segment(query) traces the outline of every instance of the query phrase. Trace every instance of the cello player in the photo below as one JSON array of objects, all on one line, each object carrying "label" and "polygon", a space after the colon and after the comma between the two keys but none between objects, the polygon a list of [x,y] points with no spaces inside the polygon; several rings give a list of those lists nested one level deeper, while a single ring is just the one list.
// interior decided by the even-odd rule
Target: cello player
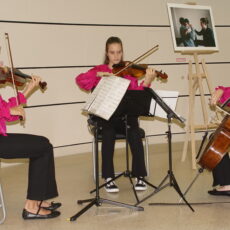
[{"label": "cello player", "polygon": [[[212,172],[213,176],[213,187],[217,187],[212,190],[207,191],[210,195],[223,196],[230,196],[230,159],[229,154],[225,154],[220,163],[214,168]],[[220,86],[216,88],[214,93],[213,93],[210,101],[211,105],[215,106],[218,102],[222,104],[227,100],[229,99],[230,95],[230,87],[226,87]],[[230,103],[226,106],[230,107]]]}]

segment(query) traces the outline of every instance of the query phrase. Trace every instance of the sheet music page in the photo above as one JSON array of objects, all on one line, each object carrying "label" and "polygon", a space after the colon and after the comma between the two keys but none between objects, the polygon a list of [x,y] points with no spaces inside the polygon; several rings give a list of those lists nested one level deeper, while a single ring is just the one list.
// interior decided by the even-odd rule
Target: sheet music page
[{"label": "sheet music page", "polygon": [[[177,91],[171,91],[159,90],[155,90],[155,91],[163,100],[173,111],[175,111],[178,97],[179,96],[179,92]],[[155,100],[152,100],[150,108],[151,113],[153,110],[154,112],[152,113],[156,116],[163,118],[167,118],[167,115],[163,109],[157,104]]]},{"label": "sheet music page", "polygon": [[107,120],[109,120],[109,119],[115,111],[123,97],[130,83],[130,80],[129,80],[115,76],[109,76],[111,77],[106,77],[101,79],[99,83],[87,101],[85,106],[84,106],[83,110],[103,118]]}]

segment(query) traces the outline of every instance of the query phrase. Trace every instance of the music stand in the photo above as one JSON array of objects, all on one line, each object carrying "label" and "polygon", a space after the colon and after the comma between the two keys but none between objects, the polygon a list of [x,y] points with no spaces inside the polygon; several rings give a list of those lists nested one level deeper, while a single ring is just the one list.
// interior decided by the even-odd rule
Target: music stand
[{"label": "music stand", "polygon": [[[188,203],[183,194],[177,182],[172,169],[172,144],[171,142],[172,138],[171,127],[171,123],[172,119],[176,119],[182,123],[184,123],[185,119],[176,114],[163,100],[153,89],[149,88],[145,88],[145,89],[152,97],[160,107],[164,110],[167,115],[168,129],[167,134],[168,142],[168,146],[169,166],[168,172],[167,174],[160,183],[159,185],[152,193],[135,204],[138,205],[152,196],[169,186],[174,188],[190,209],[194,212],[194,210],[190,204]],[[165,184],[165,183],[167,179],[169,179],[169,183]],[[149,205],[154,205],[154,203],[149,203]]]},{"label": "music stand", "polygon": [[[90,199],[82,200],[78,200],[77,203],[79,204],[88,203],[90,203],[74,215],[68,219],[71,221],[74,221],[83,214],[94,205],[99,206],[100,206],[104,203],[115,205],[120,207],[124,207],[132,209],[138,211],[143,211],[144,209],[144,208],[140,206],[127,204],[106,199],[100,197],[99,190],[100,189],[99,184],[99,171],[98,152],[98,122],[94,120],[92,125],[96,128],[94,129],[95,143],[95,161],[96,187],[95,191],[96,191],[95,197]],[[108,184],[110,182],[109,180]]]}]

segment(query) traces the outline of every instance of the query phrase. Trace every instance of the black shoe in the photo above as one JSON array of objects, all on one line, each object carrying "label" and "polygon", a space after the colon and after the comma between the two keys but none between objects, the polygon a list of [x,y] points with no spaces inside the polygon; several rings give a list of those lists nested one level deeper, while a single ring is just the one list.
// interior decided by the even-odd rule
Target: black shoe
[{"label": "black shoe", "polygon": [[217,195],[217,196],[221,195],[226,196],[230,196],[230,191],[219,191],[215,189],[214,189],[207,192],[211,195]]},{"label": "black shoe", "polygon": [[59,211],[51,211],[51,213],[49,214],[44,215],[38,214],[39,213],[40,209],[38,211],[37,214],[36,214],[29,212],[25,209],[23,209],[22,215],[23,219],[27,220],[30,219],[48,219],[57,217],[61,214],[60,213]]},{"label": "black shoe", "polygon": [[42,207],[41,205],[41,208],[48,210],[53,211],[59,208],[59,206],[60,208],[62,204],[58,202],[57,203],[53,202],[50,203],[52,204],[48,207]]},{"label": "black shoe", "polygon": [[135,178],[136,181],[135,188],[136,191],[145,191],[147,189],[147,185],[146,184],[142,179],[145,179],[142,177],[138,177],[140,178]]},{"label": "black shoe", "polygon": [[[115,183],[116,182],[112,181],[106,185],[105,186],[105,190],[110,193],[115,193],[119,192],[119,188],[118,187]],[[106,182],[110,182],[108,181],[112,180],[112,178],[108,178],[104,181]]]}]

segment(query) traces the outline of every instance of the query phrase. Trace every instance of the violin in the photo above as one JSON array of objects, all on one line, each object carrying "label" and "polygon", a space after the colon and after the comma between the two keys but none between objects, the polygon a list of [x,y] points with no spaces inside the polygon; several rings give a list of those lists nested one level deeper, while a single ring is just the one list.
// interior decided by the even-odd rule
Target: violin
[{"label": "violin", "polygon": [[[32,79],[32,77],[31,76],[26,74],[15,68],[13,69],[14,81],[16,86],[23,86],[26,82],[27,79]],[[10,68],[5,66],[6,67],[0,67],[0,84],[5,84],[6,82],[13,83],[12,80],[11,74],[11,70]],[[45,82],[39,82],[39,85],[41,89],[45,89],[47,85],[47,83]]]},{"label": "violin", "polygon": [[[10,44],[9,37],[8,33],[5,33],[5,38],[7,47],[7,51],[10,65],[10,67],[0,67],[0,83],[3,83],[1,84],[8,82],[12,83],[14,93],[16,101],[16,105],[19,106],[20,104],[19,96],[17,86],[23,86],[26,81],[26,79],[33,79],[32,77],[26,74],[25,74],[18,70],[14,68],[12,54]],[[40,87],[43,89],[47,86],[46,82],[39,82]],[[20,121],[23,121],[23,116],[19,116]]]},{"label": "violin", "polygon": [[[113,67],[112,71],[114,75],[118,76],[123,77],[127,75],[130,75],[134,77],[139,78],[143,77],[146,73],[146,68],[147,70],[148,66],[147,64],[128,64],[131,62],[124,61],[118,64],[114,64]],[[155,70],[157,77],[159,77],[162,79],[167,79],[168,77],[168,75],[164,72]]]}]

